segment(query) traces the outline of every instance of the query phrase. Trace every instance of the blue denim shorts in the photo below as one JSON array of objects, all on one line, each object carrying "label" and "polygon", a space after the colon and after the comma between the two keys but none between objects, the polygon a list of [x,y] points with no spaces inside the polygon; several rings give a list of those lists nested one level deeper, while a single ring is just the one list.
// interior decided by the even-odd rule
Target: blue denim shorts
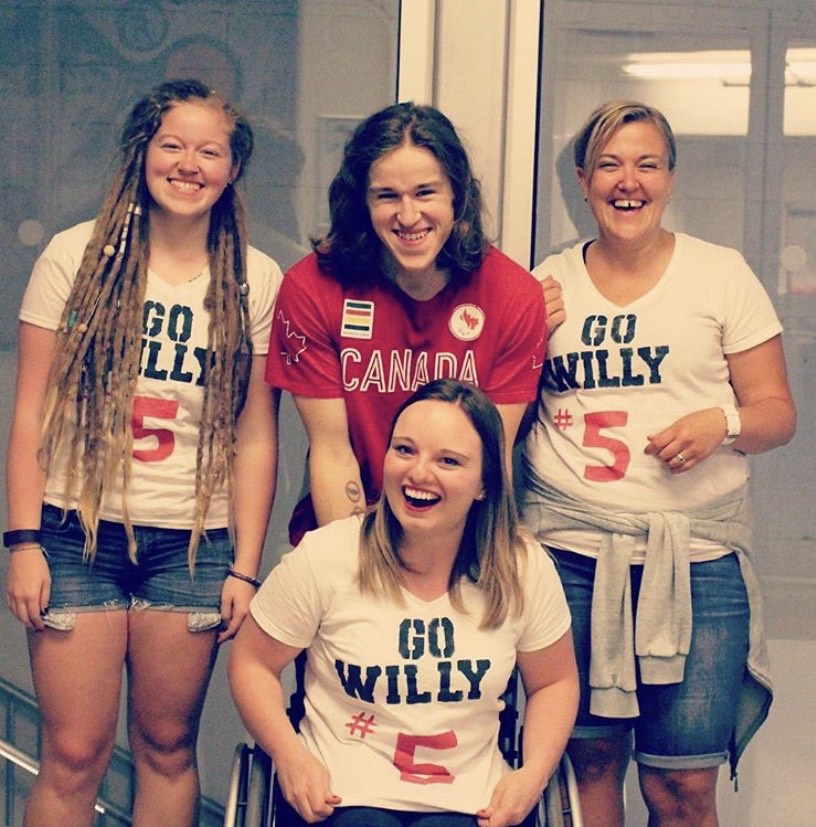
[{"label": "blue denim shorts", "polygon": [[220,625],[221,591],[233,557],[233,547],[227,528],[209,530],[199,543],[193,570],[188,565],[189,530],[133,526],[138,549],[136,564],[129,559],[127,537],[123,523],[99,521],[97,550],[93,559],[83,560],[85,535],[76,513],[45,504],[42,510],[42,543],[52,579],[49,605],[44,616],[45,625],[62,630],[72,629],[78,612],[123,609],[135,610],[154,609],[190,613],[188,624],[191,631],[203,631]]},{"label": "blue denim shorts", "polygon": [[[593,558],[561,550],[552,549],[572,614],[572,628],[581,685],[581,696],[574,738],[608,738],[634,729],[635,760],[644,765],[669,769],[698,769],[714,767],[727,761],[729,744],[736,720],[737,702],[745,673],[749,643],[749,609],[747,595],[737,556],[731,553],[716,560],[691,564],[692,620],[693,624],[690,651],[686,661],[683,681],[679,684],[649,685],[638,682],[637,696],[640,713],[636,719],[614,719],[595,716],[589,712],[590,616],[595,563]],[[643,565],[631,566],[633,605],[637,602],[643,570]]]}]

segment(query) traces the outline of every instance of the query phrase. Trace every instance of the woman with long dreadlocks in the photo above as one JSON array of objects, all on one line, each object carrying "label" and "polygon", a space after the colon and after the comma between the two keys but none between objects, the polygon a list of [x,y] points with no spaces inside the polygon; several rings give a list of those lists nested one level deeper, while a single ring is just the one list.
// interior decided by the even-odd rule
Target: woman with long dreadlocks
[{"label": "woman with long dreadlocks", "polygon": [[92,825],[96,795],[115,741],[123,663],[128,673],[128,731],[138,774],[132,824],[185,826],[197,823],[199,788],[195,750],[200,716],[218,645],[237,633],[253,594],[275,486],[277,397],[263,382],[263,367],[280,270],[272,260],[247,245],[242,197],[233,185],[246,168],[253,144],[251,126],[216,93],[198,81],[166,81],[142,98],[131,111],[121,138],[121,165],[98,218],[56,235],[37,262],[22,304],[17,389],[8,456],[9,529],[3,539],[11,551],[6,597],[12,611],[28,630],[33,679],[43,723],[41,769],[26,805],[25,825]]}]

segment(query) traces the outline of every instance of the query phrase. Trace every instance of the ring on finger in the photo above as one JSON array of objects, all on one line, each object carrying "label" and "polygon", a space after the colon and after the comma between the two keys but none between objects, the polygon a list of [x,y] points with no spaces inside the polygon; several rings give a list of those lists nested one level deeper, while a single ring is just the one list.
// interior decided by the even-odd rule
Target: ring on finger
[{"label": "ring on finger", "polygon": [[686,462],[686,458],[683,456],[682,452],[678,452],[675,456],[675,460],[677,461],[678,465],[682,465]]}]

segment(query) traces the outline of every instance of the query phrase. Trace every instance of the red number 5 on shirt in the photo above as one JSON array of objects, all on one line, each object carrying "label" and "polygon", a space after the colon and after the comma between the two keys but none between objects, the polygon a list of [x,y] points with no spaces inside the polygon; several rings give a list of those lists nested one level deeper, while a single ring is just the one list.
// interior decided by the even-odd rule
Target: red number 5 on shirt
[{"label": "red number 5 on shirt", "polygon": [[139,396],[135,396],[133,401],[132,416],[132,429],[134,441],[151,437],[155,438],[156,444],[151,449],[134,449],[132,453],[133,458],[145,462],[158,462],[167,458],[173,452],[175,436],[173,432],[167,428],[145,427],[145,419],[175,420],[179,405],[178,401]]},{"label": "red number 5 on shirt", "polygon": [[631,459],[629,448],[623,441],[601,434],[601,429],[624,426],[628,422],[628,413],[624,411],[604,411],[584,414],[585,430],[582,444],[587,447],[603,448],[611,453],[613,460],[612,465],[593,466],[587,465],[584,470],[585,479],[596,482],[608,482],[623,479]]}]

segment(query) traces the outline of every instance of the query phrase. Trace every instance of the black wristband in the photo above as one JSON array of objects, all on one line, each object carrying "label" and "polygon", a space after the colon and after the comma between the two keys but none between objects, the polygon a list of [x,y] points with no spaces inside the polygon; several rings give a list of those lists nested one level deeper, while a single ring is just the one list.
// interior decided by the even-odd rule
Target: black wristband
[{"label": "black wristband", "polygon": [[40,529],[20,529],[7,531],[3,533],[3,545],[7,548],[17,545],[26,543],[35,544],[41,544],[42,534]]},{"label": "black wristband", "polygon": [[230,576],[247,583],[251,585],[257,590],[262,584],[258,579],[230,569],[227,573],[227,576]]}]

